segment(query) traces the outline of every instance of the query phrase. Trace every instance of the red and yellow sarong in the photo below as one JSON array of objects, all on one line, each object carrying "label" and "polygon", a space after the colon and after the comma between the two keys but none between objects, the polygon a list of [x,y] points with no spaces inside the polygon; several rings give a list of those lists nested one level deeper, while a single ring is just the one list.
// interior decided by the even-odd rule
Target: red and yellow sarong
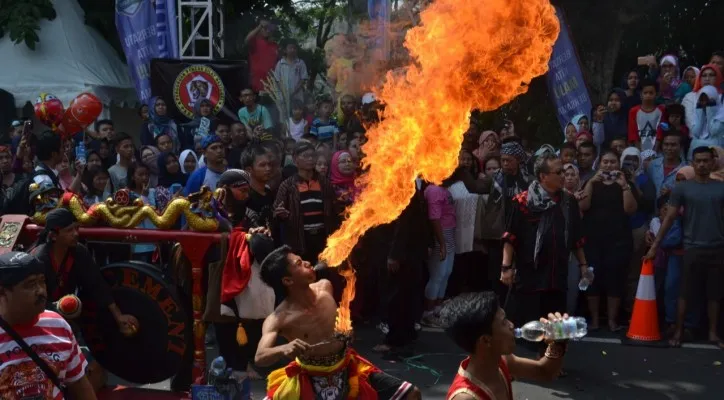
[{"label": "red and yellow sarong", "polygon": [[310,378],[314,377],[320,377],[332,375],[341,372],[346,369],[347,375],[347,394],[346,399],[354,399],[377,400],[377,392],[373,389],[368,380],[370,374],[380,372],[375,366],[352,350],[348,350],[342,360],[330,366],[320,366],[304,365],[298,358],[285,367],[274,371],[267,378],[267,398],[273,400],[286,400],[290,399],[309,400],[315,400],[316,394]]}]

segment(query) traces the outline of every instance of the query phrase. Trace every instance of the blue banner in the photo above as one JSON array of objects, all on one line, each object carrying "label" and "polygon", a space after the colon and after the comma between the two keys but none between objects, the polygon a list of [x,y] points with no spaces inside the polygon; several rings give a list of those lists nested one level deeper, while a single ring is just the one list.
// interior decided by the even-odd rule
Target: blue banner
[{"label": "blue banner", "polygon": [[158,43],[157,42],[159,53],[157,58],[173,58],[175,59],[179,57],[179,52],[176,16],[176,0],[156,0],[156,28]]},{"label": "blue banner", "polygon": [[554,45],[552,55],[549,61],[549,70],[546,76],[549,93],[557,110],[557,115],[562,131],[566,126],[576,114],[590,114],[592,106],[586,85],[579,65],[576,51],[562,13],[560,9],[556,7],[556,12],[560,26],[560,33]]},{"label": "blue banner", "polygon": [[368,0],[368,14],[370,19],[374,24],[376,33],[374,43],[372,47],[376,54],[375,60],[385,60],[389,59],[389,39],[390,7],[389,0]]},{"label": "blue banner", "polygon": [[116,13],[115,20],[118,33],[127,61],[131,77],[134,81],[137,94],[140,101],[145,104],[151,97],[150,70],[150,62],[152,58],[173,57],[178,57],[177,27],[176,22],[175,0],[156,0],[156,8],[152,0],[116,0]]}]

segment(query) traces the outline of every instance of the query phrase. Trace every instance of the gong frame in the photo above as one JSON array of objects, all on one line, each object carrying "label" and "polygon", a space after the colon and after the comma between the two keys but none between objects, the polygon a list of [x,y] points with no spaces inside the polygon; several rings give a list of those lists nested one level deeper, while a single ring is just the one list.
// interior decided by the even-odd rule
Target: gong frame
[{"label": "gong frame", "polygon": [[[167,230],[133,229],[120,229],[104,227],[81,227],[78,232],[81,238],[93,241],[120,243],[177,242],[181,244],[183,253],[188,259],[191,265],[192,281],[193,350],[192,381],[197,384],[205,384],[206,358],[206,350],[205,341],[206,325],[202,318],[206,301],[203,289],[204,264],[205,256],[211,246],[220,242],[222,238],[222,233],[206,233],[189,231]],[[2,220],[10,219],[14,222],[24,219],[25,224],[16,243],[31,243],[42,230],[42,226],[29,223],[29,219],[24,216],[2,216]],[[5,248],[0,248],[0,255],[4,252]]]}]

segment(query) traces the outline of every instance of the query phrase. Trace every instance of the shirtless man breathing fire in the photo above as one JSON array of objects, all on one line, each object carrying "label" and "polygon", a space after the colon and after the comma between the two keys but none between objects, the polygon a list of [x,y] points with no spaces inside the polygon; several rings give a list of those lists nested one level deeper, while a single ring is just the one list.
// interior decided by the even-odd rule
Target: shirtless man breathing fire
[{"label": "shirtless man breathing fire", "polygon": [[[418,389],[408,382],[402,381],[383,372],[359,355],[349,346],[351,336],[335,332],[335,325],[337,305],[333,297],[331,284],[327,279],[316,282],[316,274],[310,263],[303,260],[287,246],[283,246],[266,257],[261,266],[261,278],[275,290],[278,296],[284,296],[284,300],[265,321],[255,359],[256,364],[263,367],[272,365],[287,357],[293,360],[288,366],[272,372],[268,377],[267,398],[272,400],[291,399],[309,400],[318,399],[332,400],[353,399],[420,399],[421,395]],[[289,343],[276,346],[278,336],[284,337]]]}]

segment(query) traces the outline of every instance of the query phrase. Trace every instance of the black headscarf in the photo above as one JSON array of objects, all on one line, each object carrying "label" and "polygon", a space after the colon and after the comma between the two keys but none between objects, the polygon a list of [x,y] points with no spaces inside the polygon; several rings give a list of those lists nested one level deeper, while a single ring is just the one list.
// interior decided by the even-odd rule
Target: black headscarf
[{"label": "black headscarf", "polygon": [[619,88],[614,88],[609,92],[608,97],[615,93],[619,96],[621,103],[621,109],[617,112],[607,112],[604,116],[603,125],[604,123],[604,131],[605,143],[609,145],[612,140],[616,138],[622,138],[627,139],[628,131],[628,111],[625,104],[627,97],[625,91]]},{"label": "black headscarf", "polygon": [[35,256],[22,252],[15,252],[13,251],[0,255],[0,281],[3,287],[9,288],[18,284],[31,275],[41,274],[45,274],[45,267]]},{"label": "black headscarf", "polygon": [[[227,192],[224,199],[226,212],[229,213],[228,218],[232,225],[233,226],[239,226],[247,216],[247,204],[248,200],[244,201],[236,200],[231,193]],[[223,189],[225,186],[250,185],[251,180],[248,173],[246,171],[238,169],[231,169],[222,173],[216,186]]]},{"label": "black headscarf", "polygon": [[60,230],[68,227],[77,221],[75,217],[70,210],[63,208],[58,208],[49,212],[46,216],[45,228],[41,232],[38,237],[38,244],[47,243],[49,232],[57,232]]},{"label": "black headscarf", "polygon": [[166,166],[168,157],[173,156],[178,162],[178,157],[175,153],[171,152],[165,152],[160,154],[157,160],[158,171],[159,171],[158,185],[163,187],[168,188],[172,185],[177,183],[183,186],[185,186],[188,180],[188,176],[182,173],[179,165],[179,170],[175,173],[171,174],[168,170]]}]

